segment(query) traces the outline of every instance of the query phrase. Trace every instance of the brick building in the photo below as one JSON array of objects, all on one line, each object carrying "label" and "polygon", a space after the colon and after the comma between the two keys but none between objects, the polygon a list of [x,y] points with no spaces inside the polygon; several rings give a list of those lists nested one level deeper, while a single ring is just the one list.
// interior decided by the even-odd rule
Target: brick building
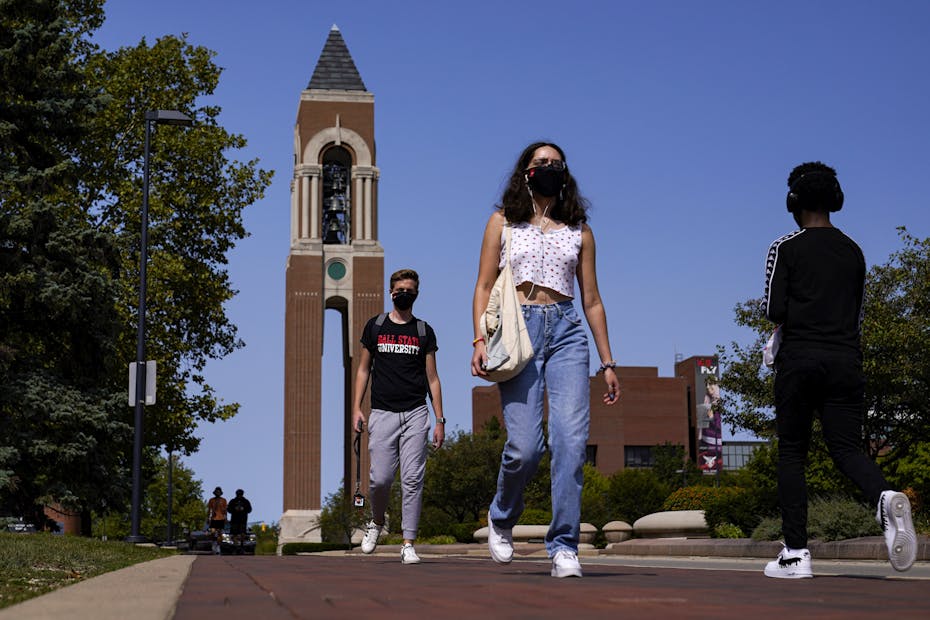
[{"label": "brick building", "polygon": [[[717,446],[717,460],[711,464],[711,470],[724,467],[721,449],[719,416],[713,420],[712,404],[703,404],[709,400],[706,378],[717,375],[718,364],[716,356],[696,356],[675,362],[675,377],[660,377],[656,367],[621,366],[616,369],[621,388],[621,398],[614,406],[608,406],[601,402],[605,386],[600,376],[589,378],[591,410],[590,430],[587,449],[588,459],[602,474],[609,475],[626,467],[647,467],[653,464],[652,448],[667,442],[684,447],[691,460],[698,462],[701,454],[710,454],[709,448],[702,448],[707,442],[708,428],[716,431],[717,442],[707,444]],[[493,416],[503,424],[499,394],[496,385],[474,387],[472,394],[472,429],[480,429]]]}]

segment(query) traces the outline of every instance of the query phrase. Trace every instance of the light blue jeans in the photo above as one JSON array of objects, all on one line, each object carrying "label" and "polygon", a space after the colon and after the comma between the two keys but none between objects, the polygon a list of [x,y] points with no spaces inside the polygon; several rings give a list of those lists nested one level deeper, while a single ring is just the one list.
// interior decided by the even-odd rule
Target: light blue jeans
[{"label": "light blue jeans", "polygon": [[519,375],[499,385],[507,436],[502,456],[496,493],[488,512],[496,526],[506,529],[514,527],[524,508],[524,488],[534,475],[545,450],[543,427],[544,392],[548,394],[548,424],[551,473],[552,519],[545,541],[550,558],[561,548],[577,551],[580,529],[581,497],[590,415],[589,366],[588,340],[582,321],[571,301],[547,305],[523,305],[522,310],[535,353],[534,358]]}]

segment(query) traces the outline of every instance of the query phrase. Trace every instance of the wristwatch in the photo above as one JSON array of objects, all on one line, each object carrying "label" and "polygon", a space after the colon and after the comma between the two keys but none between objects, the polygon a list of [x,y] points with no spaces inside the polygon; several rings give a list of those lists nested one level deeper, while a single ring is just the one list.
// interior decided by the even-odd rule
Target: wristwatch
[{"label": "wristwatch", "polygon": [[446,419],[443,417],[441,417],[436,419],[436,423],[439,424],[446,424]]}]

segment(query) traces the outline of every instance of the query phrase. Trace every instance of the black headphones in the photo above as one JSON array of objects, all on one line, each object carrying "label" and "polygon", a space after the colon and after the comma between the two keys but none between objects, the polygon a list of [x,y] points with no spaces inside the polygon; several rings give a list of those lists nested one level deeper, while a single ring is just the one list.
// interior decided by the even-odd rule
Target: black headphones
[{"label": "black headphones", "polygon": [[834,204],[830,207],[830,211],[834,212],[838,211],[842,208],[844,200],[844,195],[840,185],[834,173],[827,170],[813,170],[798,177],[789,187],[789,191],[786,197],[787,211],[794,213],[803,207],[804,199],[795,189],[802,179],[816,175],[824,175],[828,176],[833,180],[835,196]]}]

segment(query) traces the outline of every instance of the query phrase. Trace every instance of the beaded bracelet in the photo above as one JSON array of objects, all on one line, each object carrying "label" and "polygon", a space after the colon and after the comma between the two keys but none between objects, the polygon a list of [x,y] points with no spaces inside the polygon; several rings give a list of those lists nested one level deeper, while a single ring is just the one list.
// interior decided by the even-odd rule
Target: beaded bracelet
[{"label": "beaded bracelet", "polygon": [[479,337],[475,339],[474,339],[472,343],[473,347],[479,342],[485,342],[485,338],[483,337]]},{"label": "beaded bracelet", "polygon": [[608,368],[612,369],[616,367],[617,363],[613,360],[602,363],[598,369],[596,374],[600,374],[604,372]]}]

